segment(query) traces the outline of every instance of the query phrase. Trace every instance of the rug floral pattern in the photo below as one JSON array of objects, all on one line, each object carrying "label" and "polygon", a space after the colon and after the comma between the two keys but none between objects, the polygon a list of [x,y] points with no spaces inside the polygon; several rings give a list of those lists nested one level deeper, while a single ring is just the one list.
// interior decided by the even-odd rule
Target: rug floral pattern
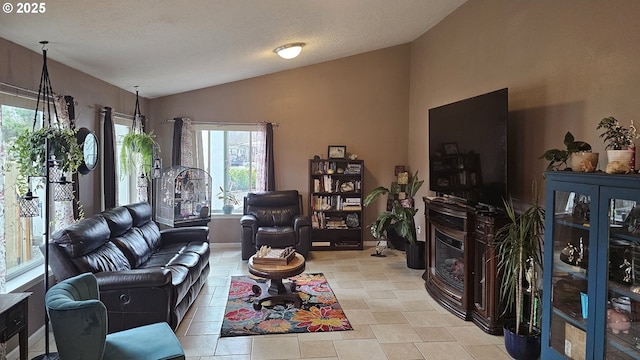
[{"label": "rug floral pattern", "polygon": [[352,327],[345,315],[330,287],[322,273],[315,274],[301,274],[288,280],[296,280],[298,294],[302,301],[301,309],[295,308],[292,304],[272,306],[272,308],[264,307],[260,310],[254,310],[253,302],[256,298],[251,288],[258,282],[247,276],[232,276],[229,293],[220,335],[221,337],[271,334],[338,331],[352,330]]}]

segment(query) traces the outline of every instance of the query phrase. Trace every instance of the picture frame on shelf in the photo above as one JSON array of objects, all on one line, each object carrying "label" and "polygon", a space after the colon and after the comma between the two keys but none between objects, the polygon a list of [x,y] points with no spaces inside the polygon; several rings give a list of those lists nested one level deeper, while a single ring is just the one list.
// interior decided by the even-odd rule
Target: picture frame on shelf
[{"label": "picture frame on shelf", "polygon": [[452,155],[457,154],[459,153],[458,146],[456,142],[451,142],[449,143],[444,143],[443,146],[445,155]]},{"label": "picture frame on shelf", "polygon": [[345,158],[347,153],[346,150],[346,146],[344,145],[329,145],[328,148],[328,158],[331,159],[343,159]]},{"label": "picture frame on shelf", "polygon": [[405,166],[403,165],[396,165],[394,171],[394,175],[396,176],[400,173],[405,172]]}]

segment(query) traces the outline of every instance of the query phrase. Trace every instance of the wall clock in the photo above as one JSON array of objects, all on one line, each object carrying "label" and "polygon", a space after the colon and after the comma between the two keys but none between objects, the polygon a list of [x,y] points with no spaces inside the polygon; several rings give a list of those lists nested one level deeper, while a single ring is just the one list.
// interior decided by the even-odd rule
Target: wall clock
[{"label": "wall clock", "polygon": [[78,170],[81,174],[85,175],[96,168],[98,161],[99,152],[98,151],[98,140],[96,135],[88,129],[83,127],[78,130],[77,136],[78,142],[83,152],[83,161]]}]

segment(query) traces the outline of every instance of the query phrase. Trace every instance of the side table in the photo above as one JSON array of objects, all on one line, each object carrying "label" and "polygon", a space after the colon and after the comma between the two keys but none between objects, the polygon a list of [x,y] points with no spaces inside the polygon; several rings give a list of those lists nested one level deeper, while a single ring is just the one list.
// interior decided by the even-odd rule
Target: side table
[{"label": "side table", "polygon": [[20,360],[27,360],[28,352],[28,298],[32,293],[9,293],[7,294],[0,294],[0,342],[6,342],[17,333],[19,335]]},{"label": "side table", "polygon": [[275,304],[283,304],[287,302],[293,302],[295,306],[299,308],[301,304],[301,299],[296,293],[296,286],[295,281],[291,283],[288,290],[284,285],[282,280],[302,273],[305,269],[305,258],[300,254],[296,253],[294,258],[287,265],[255,264],[253,261],[255,255],[250,258],[248,262],[248,269],[251,274],[258,277],[272,280],[267,294],[260,294],[260,287],[256,285],[253,288],[254,294],[262,296],[254,302],[254,309],[260,310],[265,302],[269,301]]}]

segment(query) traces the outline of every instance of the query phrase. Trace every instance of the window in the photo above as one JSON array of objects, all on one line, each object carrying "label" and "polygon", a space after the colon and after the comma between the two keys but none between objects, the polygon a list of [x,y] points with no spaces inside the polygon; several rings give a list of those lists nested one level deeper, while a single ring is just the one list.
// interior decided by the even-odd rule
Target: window
[{"label": "window", "polygon": [[115,155],[116,162],[115,162],[117,181],[116,204],[119,205],[124,205],[136,202],[136,181],[135,176],[122,176],[120,173],[120,155],[122,147],[123,138],[131,131],[132,120],[120,117],[114,116],[113,119],[114,124],[116,156]]},{"label": "window", "polygon": [[[5,255],[7,280],[13,279],[21,274],[38,266],[43,263],[43,255],[38,247],[43,243],[44,233],[44,212],[41,212],[41,217],[25,218],[19,218],[18,198],[16,187],[17,172],[9,160],[8,153],[12,143],[19,134],[33,126],[35,101],[8,95],[0,94],[0,131],[2,139],[2,148],[0,162],[2,169],[0,173],[0,189],[4,195],[3,214],[0,214],[0,223],[5,224],[0,229],[4,234],[6,245],[6,251]],[[43,179],[31,178],[31,187],[40,200],[40,208],[44,211],[44,190],[42,184],[38,185]],[[41,126],[43,119],[39,116],[36,126]]]},{"label": "window", "polygon": [[221,188],[227,190],[239,203],[234,205],[233,214],[241,214],[243,210],[243,198],[249,192],[262,190],[260,186],[264,171],[264,149],[265,145],[264,132],[259,124],[251,125],[195,125],[196,137],[194,143],[200,155],[195,161],[197,167],[204,169],[212,176],[212,184],[210,188],[212,203],[212,214],[221,214],[225,201],[217,197]]}]

